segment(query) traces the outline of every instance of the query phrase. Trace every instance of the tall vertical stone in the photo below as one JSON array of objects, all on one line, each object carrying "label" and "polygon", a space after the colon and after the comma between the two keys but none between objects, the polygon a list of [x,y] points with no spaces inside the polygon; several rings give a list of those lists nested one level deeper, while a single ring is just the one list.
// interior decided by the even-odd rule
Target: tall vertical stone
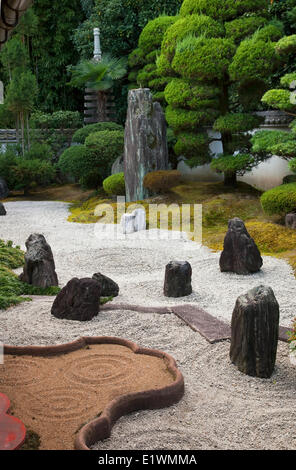
[{"label": "tall vertical stone", "polygon": [[141,200],[149,196],[148,190],[143,187],[143,178],[148,172],[168,169],[168,149],[166,135],[166,123],[164,114],[160,104],[152,101],[152,94],[148,88],[129,90],[128,101],[128,107],[125,132],[124,166],[126,190],[126,201],[132,201]]},{"label": "tall vertical stone", "polygon": [[232,331],[231,338],[230,359],[238,368],[242,372],[248,375],[264,378],[269,378],[273,372],[276,359],[279,329],[279,305],[271,288],[262,285],[252,289],[244,295],[238,297],[232,316],[231,329]]}]

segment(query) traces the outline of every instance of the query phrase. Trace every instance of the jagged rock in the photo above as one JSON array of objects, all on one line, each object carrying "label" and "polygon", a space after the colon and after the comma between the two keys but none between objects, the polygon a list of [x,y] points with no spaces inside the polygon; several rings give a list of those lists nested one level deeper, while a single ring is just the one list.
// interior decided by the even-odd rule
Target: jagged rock
[{"label": "jagged rock", "polygon": [[261,268],[263,263],[259,250],[254,241],[249,234],[242,220],[238,218],[234,218],[229,221],[227,233],[224,240],[224,248],[220,258],[220,268],[222,272],[234,272],[238,274],[246,274],[258,272]]},{"label": "jagged rock", "polygon": [[114,297],[118,296],[119,292],[119,287],[117,283],[110,278],[100,273],[96,273],[92,276],[92,280],[93,279],[100,283],[101,292],[101,296],[104,297]]},{"label": "jagged rock", "polygon": [[124,159],[123,155],[120,155],[115,161],[112,166],[111,173],[112,175],[115,174],[119,173],[124,172]]},{"label": "jagged rock", "polygon": [[0,177],[0,199],[2,199],[6,198],[9,194],[9,190],[7,185],[4,179]]},{"label": "jagged rock", "polygon": [[128,96],[128,108],[125,129],[124,167],[126,190],[126,201],[132,201],[141,200],[149,196],[149,191],[143,187],[143,178],[148,172],[168,169],[168,150],[166,134],[166,120],[161,105],[157,102],[153,102],[152,95],[148,88],[135,89],[130,90]]},{"label": "jagged rock", "polygon": [[245,295],[238,297],[232,316],[231,328],[232,332],[231,338],[230,359],[238,368],[242,372],[248,375],[266,378],[271,377],[274,367],[276,358],[279,328],[279,305],[271,288],[264,286],[259,286],[252,289]]},{"label": "jagged rock", "polygon": [[6,210],[3,204],[0,202],[0,216],[5,216],[7,212],[6,211]]},{"label": "jagged rock", "polygon": [[143,209],[136,209],[130,214],[123,214],[122,218],[121,219],[121,228],[123,233],[126,234],[132,233],[143,230],[146,230],[146,211]]},{"label": "jagged rock", "polygon": [[101,289],[99,283],[93,279],[87,278],[77,279],[79,278],[72,278],[57,296],[52,306],[51,314],[57,318],[62,319],[82,321],[89,321],[99,313],[99,308]]},{"label": "jagged rock", "polygon": [[25,264],[23,272],[19,277],[20,280],[27,283],[35,286],[44,288],[54,286],[58,286],[58,280],[55,268],[54,260],[51,248],[42,234],[31,234],[29,238],[27,239],[26,244],[27,251],[25,255]]},{"label": "jagged rock", "polygon": [[190,295],[192,292],[192,287],[191,283],[192,271],[191,265],[186,261],[171,261],[166,267],[165,275],[164,288],[164,295],[167,297],[181,297]]},{"label": "jagged rock", "polygon": [[296,229],[296,213],[290,213],[286,215],[285,219],[285,223],[286,227],[293,229]]}]

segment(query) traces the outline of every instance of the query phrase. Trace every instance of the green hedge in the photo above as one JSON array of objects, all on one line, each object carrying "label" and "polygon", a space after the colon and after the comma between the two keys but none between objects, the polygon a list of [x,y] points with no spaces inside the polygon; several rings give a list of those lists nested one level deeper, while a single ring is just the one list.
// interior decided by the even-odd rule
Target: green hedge
[{"label": "green hedge", "polygon": [[267,191],[261,196],[261,204],[264,211],[269,215],[277,214],[280,215],[284,215],[288,213],[296,210],[296,183],[289,183],[277,187]]},{"label": "green hedge", "polygon": [[70,175],[74,177],[76,181],[80,181],[79,180],[84,172],[85,168],[85,164],[84,163],[87,159],[87,153],[89,152],[84,145],[74,145],[65,150],[59,159],[58,166],[62,172],[66,175]]},{"label": "green hedge", "polygon": [[100,131],[109,130],[123,130],[122,126],[114,122],[98,122],[98,123],[87,125],[82,128],[77,130],[74,134],[72,140],[72,142],[82,144],[86,143],[85,142],[85,140],[91,133]]},{"label": "green hedge", "polygon": [[105,191],[108,195],[114,196],[118,196],[125,195],[125,182],[124,173],[122,172],[110,176],[103,181],[103,187]]},{"label": "green hedge", "polygon": [[159,47],[162,41],[165,31],[176,21],[176,17],[170,16],[161,16],[153,20],[149,21],[142,31],[140,35],[138,44],[140,49],[146,54],[151,52]]},{"label": "green hedge", "polygon": [[181,17],[193,14],[203,14],[208,15],[218,20],[230,20],[245,13],[257,12],[261,14],[266,14],[271,1],[269,0],[195,0],[184,0],[180,12]]},{"label": "green hedge", "polygon": [[226,22],[225,25],[226,37],[231,38],[237,43],[240,43],[244,39],[254,34],[256,30],[257,30],[266,24],[266,18],[262,17],[242,17],[244,18],[239,18],[229,22]]}]

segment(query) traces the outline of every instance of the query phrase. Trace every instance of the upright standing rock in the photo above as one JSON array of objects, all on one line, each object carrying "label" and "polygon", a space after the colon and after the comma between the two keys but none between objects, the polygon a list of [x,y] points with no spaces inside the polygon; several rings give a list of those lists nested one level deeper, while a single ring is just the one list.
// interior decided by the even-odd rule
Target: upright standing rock
[{"label": "upright standing rock", "polygon": [[54,260],[51,248],[42,234],[35,234],[30,235],[26,242],[27,251],[25,255],[25,264],[23,272],[19,277],[20,280],[27,283],[35,286],[44,288],[54,286],[58,286],[58,280],[55,268]]},{"label": "upright standing rock", "polygon": [[165,117],[160,104],[157,102],[153,103],[152,95],[149,89],[145,88],[136,89],[130,90],[128,96],[128,107],[125,132],[124,166],[126,190],[126,197],[127,201],[134,201],[144,199],[150,195],[143,185],[143,178],[149,172],[159,170],[164,170],[168,168],[168,149],[166,135],[166,124]]},{"label": "upright standing rock", "polygon": [[171,261],[166,267],[165,275],[164,290],[164,295],[167,297],[181,297],[190,295],[192,292],[192,287],[191,283],[192,271],[191,265],[186,261]]},{"label": "upright standing rock", "polygon": [[224,248],[220,258],[220,268],[222,272],[232,272],[243,275],[257,272],[261,269],[263,262],[258,248],[248,232],[243,221],[237,217],[229,221],[227,233],[224,240]]},{"label": "upright standing rock", "polygon": [[296,213],[294,212],[295,213],[290,213],[286,215],[285,219],[285,223],[286,227],[293,229],[296,229]]},{"label": "upright standing rock", "polygon": [[4,179],[0,177],[0,199],[3,199],[7,197],[9,193],[9,190],[6,183]]},{"label": "upright standing rock", "polygon": [[231,337],[230,360],[237,366],[239,370],[247,375],[268,378],[272,375],[274,368],[276,357],[279,329],[279,306],[273,291],[270,287],[259,286],[249,291],[246,295],[241,295],[237,300],[232,316],[231,328],[232,330]]},{"label": "upright standing rock", "polygon": [[101,293],[99,294],[103,297],[114,297],[118,296],[119,292],[119,287],[117,283],[110,278],[98,272],[99,273],[95,273],[92,277],[93,280],[97,281],[100,285]]}]

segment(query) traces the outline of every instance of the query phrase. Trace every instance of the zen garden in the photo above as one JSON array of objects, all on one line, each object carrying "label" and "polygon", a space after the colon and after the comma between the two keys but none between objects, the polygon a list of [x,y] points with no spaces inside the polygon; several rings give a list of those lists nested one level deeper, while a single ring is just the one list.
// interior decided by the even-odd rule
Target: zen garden
[{"label": "zen garden", "polygon": [[91,450],[106,456],[113,451],[187,451],[189,465],[194,451],[233,450],[296,450],[295,419],[296,363],[296,0],[2,0],[0,20],[0,437],[0,450]]}]

